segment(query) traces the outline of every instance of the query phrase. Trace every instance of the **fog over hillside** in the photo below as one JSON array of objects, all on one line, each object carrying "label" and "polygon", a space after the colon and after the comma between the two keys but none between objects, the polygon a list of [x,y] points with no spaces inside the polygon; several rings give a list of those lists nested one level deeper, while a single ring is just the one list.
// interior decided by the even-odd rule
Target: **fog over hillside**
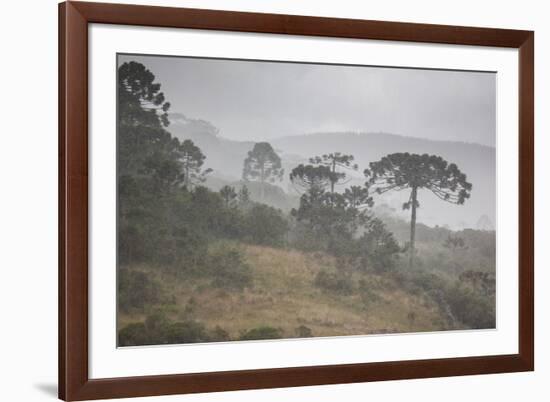
[{"label": "fog over hillside", "polygon": [[[289,174],[292,169],[312,157],[333,151],[353,155],[360,168],[346,185],[360,185],[364,183],[363,170],[385,155],[397,152],[439,155],[450,163],[455,163],[473,185],[471,196],[463,205],[454,205],[443,202],[427,191],[420,191],[418,221],[431,226],[446,225],[454,229],[471,228],[492,229],[496,220],[496,162],[495,158],[496,118],[496,74],[487,72],[409,69],[386,66],[362,66],[219,59],[138,55],[119,55],[119,63],[138,61],[152,71],[165,97],[170,100],[170,132],[180,139],[190,138],[206,155],[206,166],[214,170],[205,183],[215,190],[225,184],[241,186],[243,161],[256,142],[269,141],[281,158],[285,174],[272,193],[278,200],[273,206],[287,210],[297,205],[299,195],[289,182]],[[409,220],[409,213],[400,207],[408,198],[408,192],[404,190],[375,197],[378,206],[385,204],[395,214]]]},{"label": "fog over hillside", "polygon": [[487,72],[410,69],[384,67],[280,62],[135,55],[119,55],[119,63],[132,60],[142,63],[153,72],[171,106],[171,110],[183,113],[187,116],[207,120],[219,128],[222,136],[234,140],[268,141],[287,135],[298,135],[314,132],[336,132],[347,131],[386,132],[414,137],[438,140],[464,141],[494,146],[496,133],[496,74]]},{"label": "fog over hillside", "polygon": [[154,56],[120,55],[117,84],[117,347],[300,338],[489,329],[496,328],[496,260],[495,201],[496,73],[306,63]]},{"label": "fog over hillside", "polygon": [[[419,195],[420,208],[418,212],[418,220],[430,226],[446,224],[455,229],[467,228],[477,228],[478,221],[485,215],[491,222],[495,222],[496,206],[496,161],[495,148],[471,143],[448,141],[438,141],[394,135],[386,133],[319,133],[299,136],[286,137],[273,141],[274,146],[287,154],[314,155],[326,153],[336,149],[344,153],[354,154],[361,171],[371,162],[376,161],[387,154],[402,152],[439,155],[451,163],[456,163],[467,176],[473,187],[470,198],[462,205],[457,206],[443,202],[430,192],[425,190],[421,191]],[[408,200],[409,192],[405,190],[401,192],[391,192],[376,196],[377,204],[385,203],[395,209],[395,213],[407,219],[411,211],[402,211],[401,205]],[[362,175],[358,174],[354,180],[347,185],[364,183]]]},{"label": "fog over hillside", "polygon": [[[379,159],[385,155],[396,152],[425,153],[439,155],[451,163],[456,163],[467,175],[468,179],[473,185],[471,197],[464,205],[457,206],[443,202],[426,190],[419,193],[420,207],[418,214],[418,221],[430,226],[448,226],[454,229],[471,228],[494,229],[496,206],[495,194],[496,186],[495,180],[496,162],[495,148],[472,143],[449,141],[438,141],[381,133],[327,132],[281,137],[270,141],[273,146],[280,155],[285,172],[283,181],[278,184],[290,199],[278,202],[274,205],[285,210],[298,204],[298,194],[289,181],[288,174],[292,168],[301,163],[307,163],[309,157],[335,151],[353,154],[360,169],[352,174],[353,178],[346,186],[361,185],[365,182],[362,172],[371,162]],[[254,141],[235,141],[223,137],[218,129],[208,122],[187,117],[180,113],[171,113],[169,131],[181,140],[190,139],[201,148],[207,157],[205,165],[214,170],[207,184],[216,190],[224,184],[240,185],[244,159],[254,145]],[[375,195],[376,205],[385,205],[392,213],[409,220],[409,211],[402,211],[401,205],[407,200],[409,195],[407,191]]]}]

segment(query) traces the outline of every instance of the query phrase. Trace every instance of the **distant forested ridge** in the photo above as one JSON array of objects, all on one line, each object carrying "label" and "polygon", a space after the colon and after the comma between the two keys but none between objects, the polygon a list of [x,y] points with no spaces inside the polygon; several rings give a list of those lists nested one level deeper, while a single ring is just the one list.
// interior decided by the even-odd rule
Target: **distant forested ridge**
[{"label": "distant forested ridge", "polygon": [[[358,165],[367,166],[369,162],[375,161],[388,154],[400,152],[435,154],[454,162],[459,166],[468,166],[468,177],[476,189],[468,203],[467,207],[458,209],[439,203],[435,197],[427,197],[424,201],[424,213],[419,218],[422,222],[432,226],[445,224],[454,228],[493,229],[496,216],[496,157],[495,148],[472,143],[432,140],[402,136],[389,133],[357,132],[325,132],[299,135],[285,136],[272,140],[271,144],[279,153],[284,168],[290,171],[296,164],[307,162],[311,155],[323,155],[336,149],[345,154],[353,154]],[[254,143],[249,141],[235,141],[223,137],[223,132],[206,121],[191,118],[179,113],[169,113],[172,134],[180,139],[190,138],[206,153],[211,156],[211,165],[215,174],[207,180],[206,184],[216,186],[217,182],[234,183],[240,179],[242,169],[241,162]],[[297,199],[287,176],[279,185],[290,197],[286,202],[280,201],[277,206],[284,209],[287,204],[297,206]],[[405,202],[398,194],[386,194],[379,200],[395,208]],[[360,173],[351,176],[350,185],[360,185],[364,180]],[[447,217],[446,221],[442,222],[442,217]]]},{"label": "distant forested ridge", "polygon": [[[358,156],[366,146],[367,135],[355,149],[349,149],[344,135],[338,143],[326,141],[329,151],[314,147],[301,150],[306,158],[292,156],[281,150],[285,141],[236,142],[223,139],[209,122],[169,113],[171,107],[153,73],[140,63],[126,62],[118,69],[118,152],[117,156],[118,224],[118,342],[120,346],[397,332],[495,327],[494,231],[434,228],[402,218],[381,200],[380,176],[393,192],[406,187],[416,208],[418,189],[433,189],[442,204],[471,202],[477,190],[465,178],[471,166],[451,163],[438,155],[389,153],[367,163]],[[388,161],[399,161],[403,167],[391,178],[387,174]],[[419,181],[416,162],[432,174],[428,180]],[[425,193],[418,193],[418,200],[429,203]]]}]

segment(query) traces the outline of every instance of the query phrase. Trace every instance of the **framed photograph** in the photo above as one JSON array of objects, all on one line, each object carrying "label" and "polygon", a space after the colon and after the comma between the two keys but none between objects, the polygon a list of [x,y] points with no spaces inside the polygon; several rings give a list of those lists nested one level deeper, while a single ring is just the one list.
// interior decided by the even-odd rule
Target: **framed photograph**
[{"label": "framed photograph", "polygon": [[65,401],[526,371],[534,370],[533,243],[534,32],[526,31],[113,4],[66,2],[59,9],[59,397]]}]

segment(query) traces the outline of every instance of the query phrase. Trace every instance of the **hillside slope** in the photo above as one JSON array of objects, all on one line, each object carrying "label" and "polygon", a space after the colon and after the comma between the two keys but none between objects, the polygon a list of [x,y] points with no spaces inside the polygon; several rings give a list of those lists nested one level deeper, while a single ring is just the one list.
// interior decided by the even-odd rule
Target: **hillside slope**
[{"label": "hillside slope", "polygon": [[[346,185],[363,185],[365,181],[362,171],[372,162],[388,154],[397,152],[424,153],[439,155],[450,162],[456,163],[473,185],[471,196],[463,206],[457,206],[442,202],[436,196],[422,189],[419,194],[420,207],[417,220],[430,226],[447,225],[453,229],[478,228],[478,222],[483,219],[485,229],[493,229],[496,215],[496,155],[495,148],[471,143],[430,140],[383,133],[329,132],[283,137],[270,141],[280,157],[285,171],[282,182],[277,184],[292,198],[296,198],[296,191],[289,182],[288,174],[298,164],[307,162],[310,157],[336,151],[354,155],[359,171],[351,174],[353,179]],[[213,169],[212,179],[229,183],[239,181],[242,175],[243,162],[254,143],[250,141],[235,141],[227,139],[220,135],[216,127],[205,121],[188,118],[181,114],[171,113],[169,131],[181,140],[190,139],[199,146],[206,156],[205,166]],[[386,204],[394,209],[396,215],[408,219],[407,212],[401,211],[401,205],[408,200],[408,192],[390,192],[375,198],[377,205]],[[291,199],[281,204],[294,204],[295,200]]]},{"label": "hillside slope", "polygon": [[[248,265],[252,268],[253,285],[239,292],[211,286],[208,278],[162,278],[162,274],[149,267],[134,267],[156,276],[160,283],[169,284],[164,290],[168,299],[172,300],[171,306],[163,309],[172,320],[187,321],[191,320],[199,322],[209,328],[219,327],[228,333],[231,339],[238,339],[244,332],[254,328],[274,327],[280,330],[282,337],[299,337],[299,327],[306,327],[313,336],[329,336],[446,330],[447,323],[438,306],[431,300],[422,295],[409,292],[390,276],[367,274],[352,278],[356,289],[348,294],[341,294],[321,289],[315,285],[315,278],[320,271],[337,272],[335,259],[321,253],[305,253],[297,251],[242,244],[241,248]],[[120,313],[118,325],[120,329],[131,323],[142,321],[155,307],[142,312]]]}]

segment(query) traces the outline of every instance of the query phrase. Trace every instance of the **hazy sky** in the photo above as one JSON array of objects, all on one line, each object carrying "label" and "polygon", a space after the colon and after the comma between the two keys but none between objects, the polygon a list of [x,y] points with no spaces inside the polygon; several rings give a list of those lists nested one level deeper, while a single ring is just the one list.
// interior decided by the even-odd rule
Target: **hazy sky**
[{"label": "hazy sky", "polygon": [[142,63],[154,73],[171,105],[171,111],[182,113],[188,117],[207,120],[219,128],[221,136],[237,140],[256,140],[323,131],[346,131],[383,132],[432,139],[471,142],[495,146],[496,126],[496,73],[486,73],[327,65],[183,58],[151,56],[120,56],[119,62],[133,60]]}]

